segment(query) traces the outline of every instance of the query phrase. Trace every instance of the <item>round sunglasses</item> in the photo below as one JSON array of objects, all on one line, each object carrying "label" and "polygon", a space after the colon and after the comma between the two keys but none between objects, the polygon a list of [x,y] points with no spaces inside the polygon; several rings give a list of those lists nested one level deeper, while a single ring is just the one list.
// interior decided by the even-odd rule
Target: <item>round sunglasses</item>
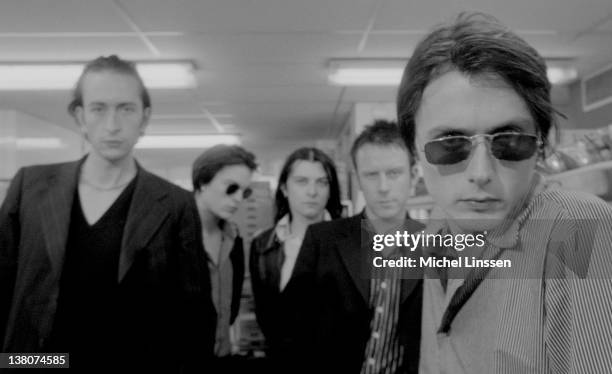
[{"label": "round sunglasses", "polygon": [[236,183],[232,183],[227,186],[226,191],[226,195],[231,196],[233,195],[240,190],[242,190],[242,197],[243,199],[247,199],[251,196],[252,192],[252,190],[249,186],[243,189],[240,185]]},{"label": "round sunglasses", "polygon": [[423,151],[428,162],[435,165],[452,165],[466,160],[470,155],[479,138],[487,139],[491,153],[494,157],[500,160],[511,161],[522,161],[530,158],[535,154],[542,143],[536,135],[512,132],[502,132],[493,134],[476,134],[472,136],[465,136],[461,135],[453,136],[447,136],[430,141],[425,144]]}]

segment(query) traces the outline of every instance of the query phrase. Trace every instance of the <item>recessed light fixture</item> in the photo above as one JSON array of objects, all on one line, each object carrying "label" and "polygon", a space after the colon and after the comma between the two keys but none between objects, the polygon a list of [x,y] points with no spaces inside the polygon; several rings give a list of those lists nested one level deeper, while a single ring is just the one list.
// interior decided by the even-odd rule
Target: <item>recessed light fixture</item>
[{"label": "recessed light fixture", "polygon": [[[329,70],[328,79],[331,84],[345,86],[397,86],[400,84],[407,60],[405,59],[333,59],[329,61],[328,70]],[[547,69],[547,75],[550,82],[555,85],[567,84],[576,79],[578,76],[577,70],[565,62],[562,66],[555,60],[551,60]]]},{"label": "recessed light fixture", "polygon": [[136,145],[136,148],[141,149],[202,149],[211,147],[218,144],[239,145],[241,142],[240,136],[236,134],[200,134],[198,135],[146,135],[141,138]]},{"label": "recessed light fixture", "polygon": [[[72,89],[83,70],[84,64],[80,63],[2,63],[0,67],[0,90],[63,90]],[[167,89],[192,88],[196,86],[196,81],[193,71],[195,66],[190,62],[144,62],[136,63],[136,67],[147,87],[151,89]]]},{"label": "recessed light fixture", "polygon": [[61,139],[56,137],[0,137],[0,145],[7,145],[14,144],[18,150],[43,149],[59,149],[65,146]]}]

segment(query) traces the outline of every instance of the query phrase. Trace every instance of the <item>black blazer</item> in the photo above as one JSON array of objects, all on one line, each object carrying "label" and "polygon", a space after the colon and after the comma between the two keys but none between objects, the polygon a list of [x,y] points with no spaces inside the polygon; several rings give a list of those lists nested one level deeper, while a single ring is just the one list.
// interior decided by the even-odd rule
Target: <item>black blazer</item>
[{"label": "black blazer", "polygon": [[[304,372],[359,373],[364,360],[365,348],[371,333],[370,326],[373,311],[369,304],[372,249],[370,245],[370,234],[361,228],[363,213],[353,217],[311,225],[308,229],[298,257],[292,277],[286,289],[295,304],[292,335],[287,337],[285,343],[290,349],[289,355],[294,362],[298,362]],[[405,352],[403,373],[417,373],[419,357],[422,295],[422,278],[417,274],[413,274],[412,279],[401,279],[401,300],[399,320],[400,340]],[[407,231],[414,232],[422,229],[424,225],[409,219]]]},{"label": "black blazer", "polygon": [[283,302],[284,291],[280,292],[280,279],[282,243],[278,240],[274,226],[255,237],[251,244],[249,259],[249,267],[255,304],[255,311],[258,324],[265,336],[269,355],[275,355],[280,347],[284,314],[283,310],[287,307]]},{"label": "black blazer", "polygon": [[233,277],[232,280],[232,297],[230,311],[230,325],[233,324],[239,314],[241,297],[245,271],[245,258],[244,254],[243,241],[241,236],[236,236],[234,243],[229,256],[232,266]]},{"label": "black blazer", "polygon": [[[130,352],[133,360],[124,364],[147,369],[175,372],[186,366],[194,366],[212,356],[216,318],[210,295],[210,280],[203,249],[199,219],[192,194],[140,168],[129,211],[121,245],[118,273],[118,292],[126,302],[122,309],[125,313],[125,331],[116,339],[134,350]],[[83,160],[75,162],[28,167],[20,170],[14,178],[0,210],[0,335],[3,352],[42,352],[53,325],[56,310],[72,205],[78,181],[78,172]]]}]

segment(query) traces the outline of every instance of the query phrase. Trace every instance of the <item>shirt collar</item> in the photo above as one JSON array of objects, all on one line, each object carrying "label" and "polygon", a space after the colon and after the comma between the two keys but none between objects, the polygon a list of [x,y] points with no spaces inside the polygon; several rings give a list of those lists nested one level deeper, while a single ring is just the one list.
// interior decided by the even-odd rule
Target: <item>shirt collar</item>
[{"label": "shirt collar", "polygon": [[[277,238],[281,243],[292,237],[289,214],[285,214],[277,223],[275,226],[275,233]],[[327,210],[325,210],[324,213],[323,221],[330,221],[332,220],[331,216]]]},{"label": "shirt collar", "polygon": [[233,223],[228,221],[224,221],[222,224],[221,228],[223,236],[228,239],[234,240],[238,235],[238,230],[235,224]]}]

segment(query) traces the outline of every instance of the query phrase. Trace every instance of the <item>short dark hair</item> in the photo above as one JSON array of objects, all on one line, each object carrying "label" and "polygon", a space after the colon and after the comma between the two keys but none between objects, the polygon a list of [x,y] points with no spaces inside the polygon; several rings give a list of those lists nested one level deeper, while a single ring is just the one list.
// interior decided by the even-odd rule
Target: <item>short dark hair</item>
[{"label": "short dark hair", "polygon": [[137,81],[140,89],[142,104],[144,109],[151,107],[151,101],[149,93],[141,77],[138,72],[134,63],[120,58],[115,54],[110,56],[101,56],[87,63],[84,68],[72,92],[72,99],[68,106],[68,113],[74,117],[76,108],[83,106],[83,94],[82,92],[84,79],[88,73],[94,72],[109,71],[120,74],[131,76]]},{"label": "short dark hair", "polygon": [[385,146],[394,145],[404,149],[409,150],[401,136],[399,128],[395,122],[384,120],[376,120],[372,125],[366,126],[353,142],[350,152],[351,159],[354,167],[357,169],[357,165],[356,158],[358,150],[363,146],[367,144],[371,144],[381,146]]},{"label": "short dark hair", "polygon": [[449,71],[457,71],[471,77],[488,77],[501,79],[511,86],[524,101],[536,124],[536,131],[543,144],[547,144],[547,137],[552,127],[556,127],[555,113],[559,113],[552,106],[550,96],[551,85],[547,78],[545,61],[534,48],[491,16],[483,13],[475,12],[460,13],[453,23],[438,26],[418,44],[404,71],[397,98],[397,115],[402,135],[412,156],[416,156],[415,147],[415,117],[420,107],[423,93],[427,86],[436,78]]},{"label": "short dark hair", "polygon": [[200,187],[209,183],[221,169],[227,166],[236,165],[244,165],[252,171],[257,168],[255,157],[252,153],[237,145],[225,145],[221,144],[212,147],[206,150],[196,158],[192,166],[192,180],[194,191],[199,190]]},{"label": "short dark hair", "polygon": [[295,163],[299,160],[304,160],[321,163],[328,179],[330,194],[325,208],[333,219],[340,218],[342,211],[342,204],[341,204],[339,183],[336,170],[334,163],[329,156],[319,149],[312,147],[304,147],[296,150],[287,157],[281,171],[275,196],[275,215],[274,222],[277,223],[281,218],[287,214],[291,214],[288,199],[280,188],[285,185]]}]

